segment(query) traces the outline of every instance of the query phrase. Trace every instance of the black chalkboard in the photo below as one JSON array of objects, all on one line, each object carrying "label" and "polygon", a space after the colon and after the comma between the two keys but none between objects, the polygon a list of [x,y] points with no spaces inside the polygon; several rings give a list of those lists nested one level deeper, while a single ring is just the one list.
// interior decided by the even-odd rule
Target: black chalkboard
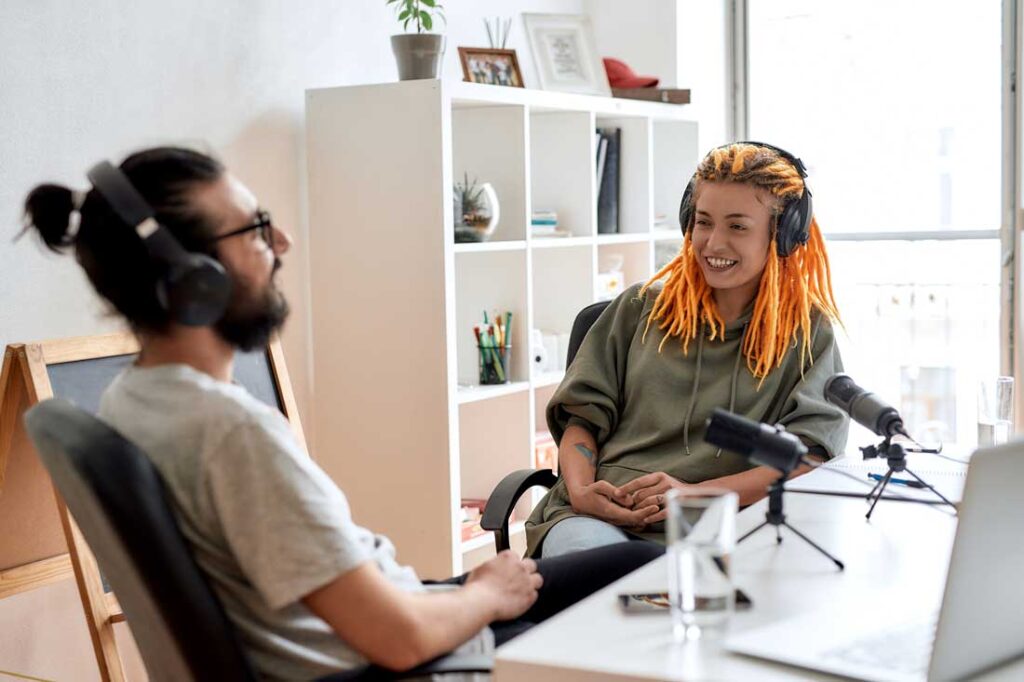
[{"label": "black chalkboard", "polygon": [[[52,364],[46,367],[54,396],[68,400],[92,414],[98,413],[102,393],[118,374],[133,362],[137,353]],[[257,399],[284,412],[279,396],[268,351],[262,350],[248,353],[236,353],[233,370],[235,381],[243,386]],[[104,592],[112,592],[109,584],[102,572],[100,578]]]},{"label": "black chalkboard", "polygon": [[[66,399],[92,414],[97,414],[102,393],[113,380],[115,376],[134,361],[136,354],[122,355],[53,364],[46,366],[54,396]],[[243,386],[255,397],[263,402],[284,412],[280,399],[267,350],[248,353],[236,353],[234,365],[234,376],[236,381]]]}]

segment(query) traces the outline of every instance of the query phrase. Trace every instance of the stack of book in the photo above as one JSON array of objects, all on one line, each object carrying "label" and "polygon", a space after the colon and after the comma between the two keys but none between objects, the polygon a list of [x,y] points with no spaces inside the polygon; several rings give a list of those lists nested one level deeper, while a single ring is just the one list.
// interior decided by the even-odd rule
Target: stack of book
[{"label": "stack of book", "polygon": [[463,498],[461,501],[461,538],[464,542],[487,532],[480,526],[483,510],[486,504],[486,500],[478,499],[471,499]]},{"label": "stack of book", "polygon": [[536,433],[533,463],[533,469],[550,469],[556,473],[558,469],[558,447],[550,433],[545,431]]},{"label": "stack of book", "polygon": [[[461,539],[464,542],[489,532],[483,529],[480,525],[483,513],[487,500],[471,498],[463,498],[461,501]],[[517,519],[514,511],[510,514],[509,521],[511,524]]]},{"label": "stack of book", "polygon": [[567,230],[559,229],[558,216],[557,212],[552,210],[537,210],[532,212],[531,221],[531,235],[535,238],[562,237],[570,236]]}]

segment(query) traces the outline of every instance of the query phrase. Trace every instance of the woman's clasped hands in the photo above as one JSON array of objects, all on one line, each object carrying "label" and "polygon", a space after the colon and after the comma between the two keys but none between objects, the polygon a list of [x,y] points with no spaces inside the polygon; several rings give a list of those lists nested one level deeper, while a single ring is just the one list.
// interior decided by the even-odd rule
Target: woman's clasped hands
[{"label": "woman's clasped hands", "polygon": [[695,487],[678,480],[663,472],[654,472],[639,477],[621,486],[617,487],[606,481],[598,481],[568,490],[573,510],[579,514],[585,514],[619,526],[639,530],[651,524],[664,521],[667,515],[665,507],[666,493],[672,489],[686,490]]}]

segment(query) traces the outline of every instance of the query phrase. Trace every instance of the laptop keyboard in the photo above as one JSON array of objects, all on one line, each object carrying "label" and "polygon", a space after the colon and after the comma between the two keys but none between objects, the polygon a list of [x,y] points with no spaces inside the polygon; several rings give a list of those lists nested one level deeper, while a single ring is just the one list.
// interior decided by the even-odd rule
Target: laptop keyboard
[{"label": "laptop keyboard", "polygon": [[848,664],[880,668],[896,672],[909,674],[926,672],[935,635],[937,620],[911,622],[823,651],[823,657]]}]

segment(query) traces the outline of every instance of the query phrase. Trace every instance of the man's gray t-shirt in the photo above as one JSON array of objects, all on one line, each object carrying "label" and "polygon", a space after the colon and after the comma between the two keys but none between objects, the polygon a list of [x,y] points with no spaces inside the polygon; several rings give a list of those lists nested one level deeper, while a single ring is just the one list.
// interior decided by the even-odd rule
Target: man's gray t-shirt
[{"label": "man's gray t-shirt", "polygon": [[327,623],[308,610],[299,599],[367,561],[374,561],[388,581],[410,592],[425,589],[411,568],[398,565],[391,541],[353,523],[345,495],[303,451],[282,414],[251,396],[242,386],[222,382],[183,364],[145,368],[131,367],[118,376],[103,395],[99,415],[149,455],[166,483],[178,523],[194,554],[237,629],[254,665],[264,676],[285,679],[307,679],[366,663],[363,657],[339,639]]}]

